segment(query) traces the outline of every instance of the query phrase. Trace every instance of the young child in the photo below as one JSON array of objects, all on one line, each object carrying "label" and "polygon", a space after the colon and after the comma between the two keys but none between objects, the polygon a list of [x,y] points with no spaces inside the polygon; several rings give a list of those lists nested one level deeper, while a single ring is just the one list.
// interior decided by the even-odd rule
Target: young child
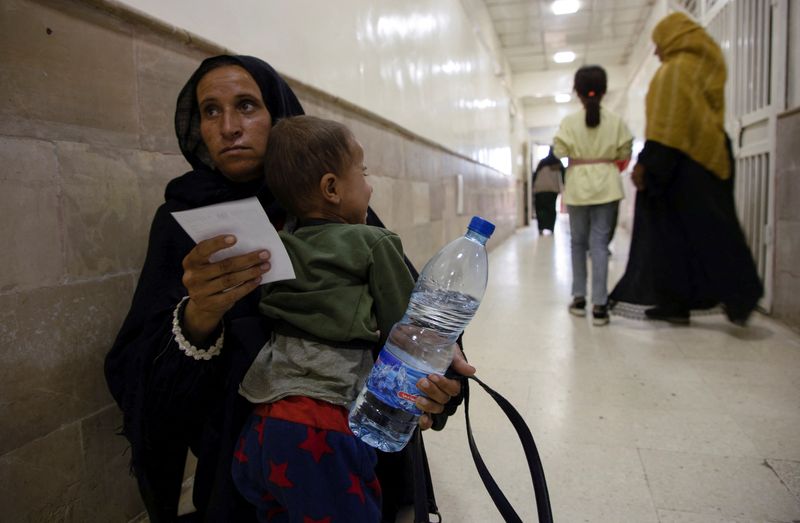
[{"label": "young child", "polygon": [[234,481],[242,494],[257,507],[261,522],[281,513],[281,521],[378,522],[381,518],[380,486],[375,475],[376,451],[352,435],[347,422],[348,406],[355,400],[374,363],[371,350],[381,347],[393,324],[403,316],[414,282],[405,262],[400,237],[385,229],[364,225],[372,189],[367,181],[363,149],[349,130],[339,123],[308,116],[283,119],[270,132],[265,162],[266,180],[277,201],[298,220],[295,231],[279,233],[292,261],[297,279],[264,285],[260,310],[274,322],[273,336],[260,352],[240,385],[240,394],[257,405],[243,431],[233,464]]}]

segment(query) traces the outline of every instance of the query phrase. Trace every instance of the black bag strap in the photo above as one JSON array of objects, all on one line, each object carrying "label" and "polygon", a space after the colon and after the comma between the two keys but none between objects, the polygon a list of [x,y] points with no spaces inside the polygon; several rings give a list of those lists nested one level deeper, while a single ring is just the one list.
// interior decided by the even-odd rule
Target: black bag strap
[{"label": "black bag strap", "polygon": [[[532,435],[524,420],[511,403],[476,377],[468,376],[482,387],[497,403],[511,422],[516,431],[524,450],[533,485],[539,523],[552,523],[553,520],[548,492],[542,464]],[[488,470],[478,450],[473,437],[469,414],[469,380],[463,380],[465,411],[466,428],[471,453],[479,474],[484,485],[502,516],[506,522],[521,523],[523,522],[499,487]]]}]

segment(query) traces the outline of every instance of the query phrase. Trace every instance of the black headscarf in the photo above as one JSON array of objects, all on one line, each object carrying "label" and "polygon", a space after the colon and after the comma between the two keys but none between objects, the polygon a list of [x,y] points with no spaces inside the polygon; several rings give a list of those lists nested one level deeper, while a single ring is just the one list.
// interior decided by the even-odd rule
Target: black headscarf
[{"label": "black headscarf", "polygon": [[197,97],[197,84],[211,70],[227,65],[236,65],[245,69],[259,86],[263,100],[271,116],[273,126],[283,118],[305,114],[304,110],[293,91],[285,81],[269,64],[255,57],[243,56],[219,55],[205,59],[183,87],[177,99],[175,117],[175,130],[181,151],[194,170],[169,182],[166,191],[166,200],[177,200],[190,207],[194,207],[234,200],[256,195],[264,184],[263,179],[242,183],[232,182],[213,167],[209,154],[200,132],[200,115]]},{"label": "black headscarf", "polygon": [[558,165],[563,170],[563,165],[559,159],[555,155],[552,147],[550,147],[548,155],[541,160],[538,164],[534,172],[537,173],[544,167],[552,165]]}]

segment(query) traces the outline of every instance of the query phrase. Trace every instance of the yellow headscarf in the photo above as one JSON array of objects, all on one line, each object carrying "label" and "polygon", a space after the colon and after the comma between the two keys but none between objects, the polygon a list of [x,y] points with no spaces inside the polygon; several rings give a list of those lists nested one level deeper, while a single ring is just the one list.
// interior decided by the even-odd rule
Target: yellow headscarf
[{"label": "yellow headscarf", "polygon": [[651,81],[646,99],[646,138],[680,150],[720,178],[727,179],[731,173],[729,156],[725,141],[724,120],[724,89],[726,78],[726,68],[723,56],[719,47],[704,29],[682,13],[674,13],[661,20],[653,31],[652,38],[659,50],[663,62]]}]

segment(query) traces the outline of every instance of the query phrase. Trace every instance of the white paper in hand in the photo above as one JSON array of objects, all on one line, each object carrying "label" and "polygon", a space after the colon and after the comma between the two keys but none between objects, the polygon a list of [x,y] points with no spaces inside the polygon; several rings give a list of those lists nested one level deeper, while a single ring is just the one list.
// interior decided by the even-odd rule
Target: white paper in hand
[{"label": "white paper in hand", "polygon": [[171,213],[176,220],[196,243],[223,234],[235,235],[237,242],[229,248],[219,251],[209,258],[212,263],[229,257],[267,249],[271,254],[270,261],[271,269],[262,276],[261,284],[282,280],[292,279],[296,278],[289,256],[278,235],[257,198],[253,197],[242,200],[217,204],[199,208]]}]

